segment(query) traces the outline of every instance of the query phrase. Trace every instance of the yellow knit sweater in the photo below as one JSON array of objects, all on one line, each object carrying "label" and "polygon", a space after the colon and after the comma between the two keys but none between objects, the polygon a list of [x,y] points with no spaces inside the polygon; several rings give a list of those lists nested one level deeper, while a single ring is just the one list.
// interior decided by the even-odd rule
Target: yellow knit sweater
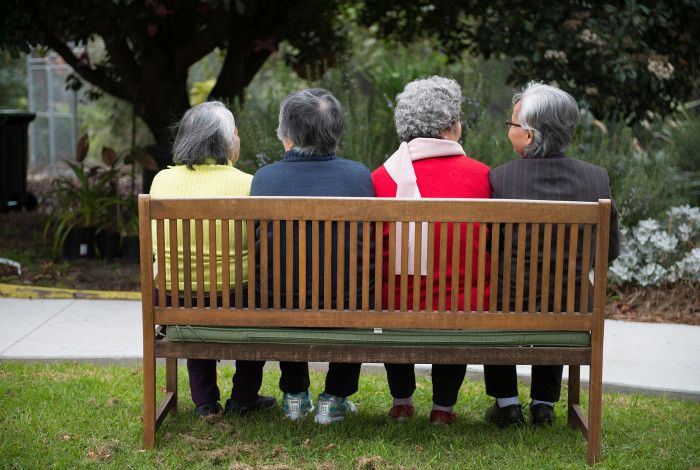
[{"label": "yellow knit sweater", "polygon": [[[159,172],[155,177],[151,185],[150,195],[158,198],[197,197],[249,196],[253,176],[227,165],[206,164],[194,166],[194,171],[183,165],[174,166]],[[209,266],[210,254],[208,220],[203,220],[203,280],[205,292],[210,292],[210,270]],[[190,221],[190,239],[192,292],[196,292],[197,284],[196,261],[196,241],[194,221]],[[178,281],[180,295],[184,290],[184,276],[182,223],[178,220]],[[217,221],[217,236],[216,251],[217,269],[216,286],[219,293],[222,289],[222,269],[221,222]],[[165,273],[167,290],[171,290],[171,277],[169,235],[169,223],[165,222]],[[230,221],[229,233],[230,267],[231,289],[235,279],[234,252],[235,245],[233,221]],[[244,222],[242,242],[243,251],[242,256],[243,264],[242,275],[243,283],[247,285],[247,243],[246,226]],[[157,251],[154,221],[153,234],[153,251]]]}]

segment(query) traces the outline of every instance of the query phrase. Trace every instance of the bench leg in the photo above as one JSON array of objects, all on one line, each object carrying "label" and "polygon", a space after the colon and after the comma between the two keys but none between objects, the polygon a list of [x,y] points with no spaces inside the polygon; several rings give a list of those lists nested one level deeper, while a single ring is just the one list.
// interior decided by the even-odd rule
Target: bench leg
[{"label": "bench leg", "polygon": [[178,385],[177,368],[177,358],[166,358],[166,392],[173,394],[171,410],[174,414],[177,414],[177,405],[178,393],[177,389]]},{"label": "bench leg", "polygon": [[602,354],[594,355],[590,366],[589,389],[588,446],[588,463],[593,466],[600,457],[601,449],[602,406]]},{"label": "bench leg", "polygon": [[568,425],[574,429],[576,426],[574,415],[574,405],[580,405],[580,365],[569,365],[568,368],[569,375],[568,382]]},{"label": "bench leg", "polygon": [[[155,393],[156,371],[156,364],[154,352],[153,335],[144,335],[143,380],[144,391],[143,410],[143,422],[144,426],[143,435],[143,444],[145,449],[149,449],[155,447],[156,418],[156,397]],[[146,339],[150,336],[150,342]]]}]

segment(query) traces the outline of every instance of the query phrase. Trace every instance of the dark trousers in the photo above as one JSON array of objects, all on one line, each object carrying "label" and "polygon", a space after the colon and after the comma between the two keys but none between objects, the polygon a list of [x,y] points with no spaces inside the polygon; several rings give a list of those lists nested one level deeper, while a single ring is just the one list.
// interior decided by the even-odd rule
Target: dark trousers
[{"label": "dark trousers", "polygon": [[[361,363],[329,363],[329,367],[325,382],[325,393],[344,398],[349,396],[357,392],[361,367]],[[279,384],[281,392],[294,394],[304,392],[308,389],[310,384],[309,377],[308,363],[304,362],[285,362],[280,362],[281,375]]]},{"label": "dark trousers", "polygon": [[[433,364],[431,373],[433,388],[433,403],[438,406],[450,407],[455,405],[457,401],[459,389],[463,382],[466,372],[466,365],[457,365]],[[414,364],[394,364],[386,363],[385,367],[387,374],[387,379],[392,397],[400,399],[411,397],[416,389],[416,382]]]},{"label": "dark trousers", "polygon": [[[533,365],[532,370],[531,390],[530,397],[533,399],[550,402],[555,402],[559,400],[560,396],[563,367],[562,365]],[[497,398],[504,398],[518,396],[516,365],[484,365],[484,375],[487,395]]]},{"label": "dark trousers", "polygon": [[[220,401],[220,392],[217,384],[216,367],[216,359],[187,359],[187,365],[191,395],[196,406]],[[246,402],[257,398],[262,381],[264,361],[249,361],[237,360],[235,363],[236,369],[232,379],[233,385],[231,397],[234,401]],[[154,291],[154,304],[158,306],[159,293],[157,287]],[[172,297],[166,293],[166,306],[172,306]],[[244,307],[247,306],[247,290],[244,289],[243,298]],[[210,304],[210,300],[207,295],[203,301],[207,308]],[[184,307],[184,297],[178,299],[178,306]],[[217,304],[222,305],[222,295],[217,294]],[[197,298],[192,297],[192,306],[197,306]],[[232,292],[230,298],[231,305],[234,305],[234,295]]]}]

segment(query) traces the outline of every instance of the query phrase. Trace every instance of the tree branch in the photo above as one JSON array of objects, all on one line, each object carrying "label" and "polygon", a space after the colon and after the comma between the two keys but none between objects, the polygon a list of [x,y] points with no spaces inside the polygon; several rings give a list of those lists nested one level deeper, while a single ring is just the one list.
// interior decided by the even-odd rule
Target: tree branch
[{"label": "tree branch", "polygon": [[134,102],[130,98],[129,93],[122,87],[120,83],[111,79],[99,70],[91,68],[88,64],[81,62],[79,58],[75,56],[69,47],[50,32],[46,31],[45,36],[46,45],[55,51],[83,78],[88,82],[114,96],[130,102]]}]

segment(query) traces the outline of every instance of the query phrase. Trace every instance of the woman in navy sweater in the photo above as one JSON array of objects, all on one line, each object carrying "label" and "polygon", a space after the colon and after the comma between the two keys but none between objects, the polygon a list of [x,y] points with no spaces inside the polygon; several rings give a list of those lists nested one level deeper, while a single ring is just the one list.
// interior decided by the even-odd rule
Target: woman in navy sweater
[{"label": "woman in navy sweater", "polygon": [[[374,193],[371,175],[368,169],[360,163],[342,158],[334,154],[344,126],[342,105],[329,91],[321,89],[308,89],[291,94],[282,102],[277,134],[285,149],[283,160],[257,170],[252,183],[251,196],[314,196],[373,197]],[[346,398],[357,391],[361,364],[330,363],[324,391],[318,396],[316,422],[326,424],[342,420],[346,414],[355,412],[355,405]],[[308,363],[280,362],[281,373],[280,388],[284,394],[283,407],[286,416],[291,419],[299,419],[313,410],[309,389]],[[323,291],[324,228],[320,227],[319,277],[321,284],[318,290]],[[332,282],[335,286],[337,231],[333,226],[332,255]],[[345,230],[345,280],[349,275],[349,230]],[[319,299],[319,309],[342,308],[333,288],[332,305],[323,305],[323,298]],[[361,288],[351,294],[346,281],[343,305],[348,306],[349,295],[356,295],[359,303],[362,295]],[[281,243],[279,271],[284,273],[286,268],[285,244]],[[295,271],[292,305],[297,309],[299,286]],[[281,305],[286,306],[286,289],[284,276],[280,278]],[[307,305],[311,304],[312,281],[310,275],[306,280]],[[268,260],[272,261],[272,228],[270,223],[268,236]],[[298,266],[298,234],[294,231],[294,265]],[[312,257],[307,255],[307,273],[312,272]],[[260,237],[266,234],[256,233],[256,251],[260,251]],[[272,286],[273,269],[270,264],[268,285]],[[311,253],[311,237],[307,237],[307,253]],[[358,253],[362,252],[362,237],[358,237]],[[281,240],[285,239],[285,226],[281,224]],[[272,305],[272,293],[268,292],[268,304]],[[256,285],[258,298],[261,294],[260,285]],[[363,284],[358,277],[357,287]],[[306,233],[312,233],[309,225]],[[256,256],[258,264],[261,256]]]}]

